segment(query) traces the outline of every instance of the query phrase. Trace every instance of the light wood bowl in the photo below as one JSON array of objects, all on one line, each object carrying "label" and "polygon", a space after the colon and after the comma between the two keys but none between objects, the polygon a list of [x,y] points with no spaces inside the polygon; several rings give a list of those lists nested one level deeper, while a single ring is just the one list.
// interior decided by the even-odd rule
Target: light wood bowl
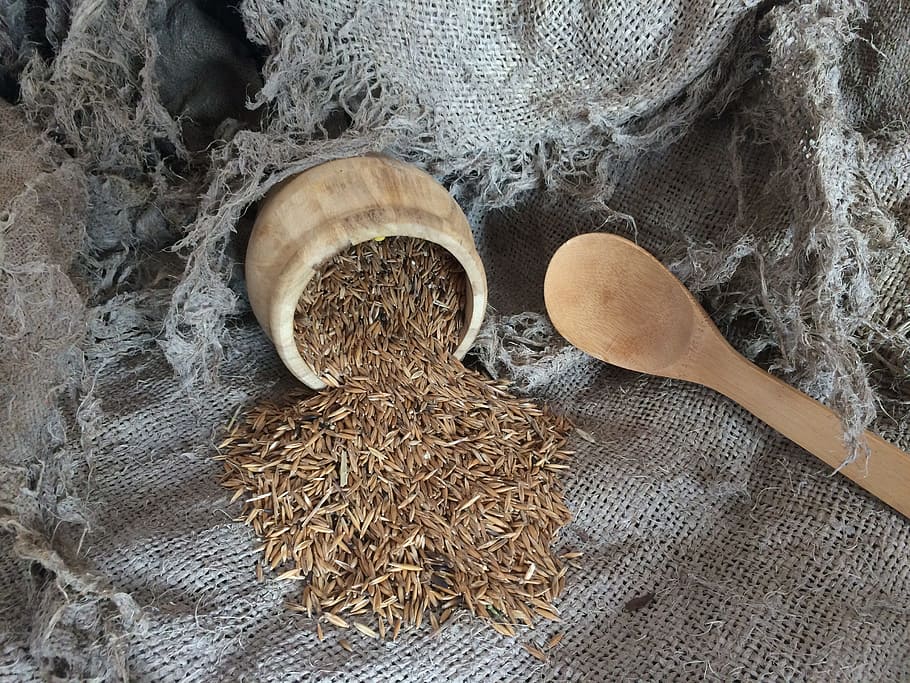
[{"label": "light wood bowl", "polygon": [[406,236],[428,240],[446,249],[460,263],[466,275],[466,291],[464,335],[454,353],[460,360],[473,344],[482,322],[487,300],[487,285],[484,267],[475,246],[469,225],[459,206],[434,178],[413,166],[387,158],[370,156],[341,159],[321,164],[283,182],[269,193],[259,209],[247,251],[245,270],[248,291],[253,312],[291,374],[314,390],[326,386],[299,354],[294,337],[294,313],[301,294],[321,264],[355,244],[380,237]]}]

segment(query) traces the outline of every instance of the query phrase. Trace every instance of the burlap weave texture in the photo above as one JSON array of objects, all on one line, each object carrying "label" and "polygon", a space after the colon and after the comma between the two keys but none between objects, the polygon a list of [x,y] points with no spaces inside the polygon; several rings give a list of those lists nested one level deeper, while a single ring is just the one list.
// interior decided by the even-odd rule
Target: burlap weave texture
[{"label": "burlap weave texture", "polygon": [[[734,405],[705,389],[609,368],[566,346],[545,322],[541,286],[548,257],[567,238],[589,230],[619,231],[655,253],[694,291],[735,346],[764,366],[840,410],[851,434],[867,426],[910,449],[910,249],[909,11],[901,2],[748,2],[727,0],[627,3],[559,0],[374,2],[245,0],[233,14],[202,0],[189,6],[163,0],[51,0],[42,19],[17,0],[0,8],[0,88],[17,106],[0,105],[0,395],[3,407],[0,464],[0,680],[293,681],[910,680],[910,524]],[[240,405],[287,390],[292,381],[248,311],[239,266],[253,205],[276,181],[325,159],[379,150],[425,167],[444,182],[468,213],[490,281],[490,312],[474,361],[568,414],[578,426],[566,496],[575,516],[559,543],[584,553],[559,605],[565,621],[511,642],[462,616],[436,636],[423,630],[388,644],[351,636],[354,652],[316,640],[312,621],[282,607],[297,586],[254,579],[254,540],[217,484],[212,439]],[[530,657],[518,642],[566,634],[545,664]],[[654,599],[639,610],[625,606],[648,592]]]}]

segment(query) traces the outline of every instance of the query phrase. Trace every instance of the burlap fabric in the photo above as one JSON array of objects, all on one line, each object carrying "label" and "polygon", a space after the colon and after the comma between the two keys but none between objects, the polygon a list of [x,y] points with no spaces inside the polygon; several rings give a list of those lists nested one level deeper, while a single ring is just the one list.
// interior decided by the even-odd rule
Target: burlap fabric
[{"label": "burlap fabric", "polygon": [[[549,255],[568,237],[588,230],[620,231],[659,255],[700,298],[738,349],[841,411],[851,435],[868,425],[910,449],[908,238],[910,234],[910,13],[899,1],[790,3],[697,0],[628,4],[559,1],[374,3],[248,0],[233,14],[208,3],[96,0],[48,3],[43,15],[16,1],[0,7],[3,94],[19,104],[0,107],[0,301],[3,426],[0,462],[0,676],[12,680],[510,680],[910,680],[910,524],[727,401],[699,387],[636,375],[597,363],[561,342],[543,317],[541,283]],[[566,494],[575,516],[559,543],[584,552],[559,605],[564,621],[510,641],[462,616],[437,635],[422,630],[387,644],[352,636],[353,653],[315,638],[313,621],[282,608],[296,586],[254,579],[254,540],[217,484],[212,439],[240,405],[287,390],[292,382],[248,312],[238,266],[253,204],[275,182],[325,158],[379,150],[421,164],[447,184],[469,214],[490,279],[491,309],[473,359],[570,415],[579,428]],[[546,664],[531,658],[518,643],[565,633]],[[639,609],[630,600],[648,594],[654,599]]]}]

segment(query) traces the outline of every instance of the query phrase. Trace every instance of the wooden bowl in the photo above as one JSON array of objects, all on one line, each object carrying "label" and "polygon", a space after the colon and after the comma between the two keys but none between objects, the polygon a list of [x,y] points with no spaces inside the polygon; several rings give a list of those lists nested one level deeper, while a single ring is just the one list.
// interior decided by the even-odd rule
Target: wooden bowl
[{"label": "wooden bowl", "polygon": [[355,244],[380,237],[406,236],[428,240],[446,249],[460,263],[466,275],[466,291],[464,335],[454,353],[460,360],[472,345],[478,333],[486,307],[487,287],[485,272],[465,216],[448,192],[431,176],[413,166],[387,158],[370,156],[341,159],[321,164],[278,185],[268,194],[259,211],[247,249],[245,271],[251,305],[256,317],[291,373],[311,388],[318,389],[326,386],[297,351],[294,333],[294,313],[301,294],[321,264]]}]

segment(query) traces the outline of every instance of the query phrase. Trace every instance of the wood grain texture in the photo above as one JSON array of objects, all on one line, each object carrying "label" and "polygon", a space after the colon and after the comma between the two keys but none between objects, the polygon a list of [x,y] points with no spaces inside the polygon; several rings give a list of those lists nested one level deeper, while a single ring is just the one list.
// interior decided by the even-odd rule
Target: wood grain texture
[{"label": "wood grain texture", "polygon": [[870,432],[864,434],[870,455],[843,466],[849,454],[839,417],[828,408],[752,364],[731,347],[689,291],[654,257],[633,243],[615,235],[597,233],[578,236],[562,246],[551,259],[545,281],[545,300],[548,313],[556,329],[572,344],[600,360],[632,370],[699,383],[720,392],[902,514],[910,518],[910,455]]},{"label": "wood grain texture", "polygon": [[467,221],[459,206],[435,179],[413,166],[381,156],[345,158],[318,165],[280,184],[267,195],[257,215],[246,256],[246,282],[253,311],[287,368],[300,380],[316,390],[325,386],[297,351],[293,328],[294,312],[300,295],[320,264],[360,242],[381,237],[405,236],[425,239],[440,245],[452,254],[465,270],[467,283],[464,335],[454,354],[461,359],[477,336],[485,311],[487,295],[486,276]]}]

